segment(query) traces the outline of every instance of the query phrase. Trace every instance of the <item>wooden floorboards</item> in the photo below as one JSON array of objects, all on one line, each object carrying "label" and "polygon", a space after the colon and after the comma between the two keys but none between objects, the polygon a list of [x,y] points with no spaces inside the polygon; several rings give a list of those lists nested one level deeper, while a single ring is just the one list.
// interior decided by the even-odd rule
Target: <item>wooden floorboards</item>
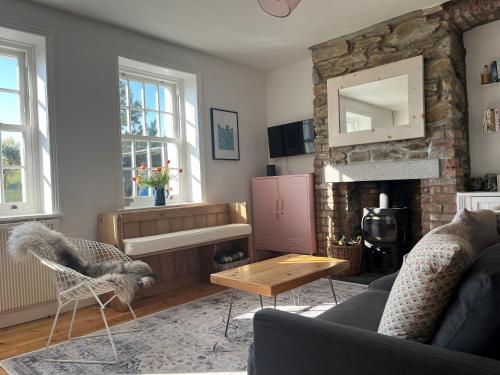
[{"label": "wooden floorboards", "polygon": [[[0,360],[42,348],[46,345],[52,321],[52,317],[0,329]],[[172,307],[179,305],[219,292],[227,288],[205,283],[201,283],[192,286],[146,298],[139,301],[133,306],[138,318],[147,315]],[[89,306],[78,310],[73,330],[73,336],[88,334],[105,328],[98,310],[95,306]],[[66,312],[60,317],[52,343],[67,341],[67,334],[71,317],[71,312]],[[107,308],[106,313],[108,323],[112,326],[132,319],[129,312],[120,312]],[[0,367],[0,375],[8,374]]]}]

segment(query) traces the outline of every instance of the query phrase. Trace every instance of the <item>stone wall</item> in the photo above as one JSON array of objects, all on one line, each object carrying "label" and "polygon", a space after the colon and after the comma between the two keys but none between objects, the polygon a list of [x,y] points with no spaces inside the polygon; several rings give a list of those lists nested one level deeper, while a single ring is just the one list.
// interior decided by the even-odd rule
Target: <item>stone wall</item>
[{"label": "stone wall", "polygon": [[[451,2],[429,9],[410,13],[352,34],[311,47],[313,64],[314,97],[314,116],[316,135],[315,145],[316,205],[318,243],[319,253],[324,253],[328,236],[335,238],[341,233],[350,233],[358,218],[349,208],[359,213],[359,204],[373,199],[375,186],[366,185],[366,192],[344,183],[326,184],[323,179],[325,165],[332,164],[364,163],[413,159],[440,159],[441,178],[421,180],[412,194],[420,206],[418,220],[422,233],[450,221],[456,211],[455,192],[464,190],[466,179],[469,175],[467,100],[465,80],[465,53],[461,34],[471,28],[500,18],[500,0],[465,0]],[[424,77],[426,137],[422,139],[376,143],[364,145],[330,148],[328,142],[327,79],[412,57],[424,55]]]}]

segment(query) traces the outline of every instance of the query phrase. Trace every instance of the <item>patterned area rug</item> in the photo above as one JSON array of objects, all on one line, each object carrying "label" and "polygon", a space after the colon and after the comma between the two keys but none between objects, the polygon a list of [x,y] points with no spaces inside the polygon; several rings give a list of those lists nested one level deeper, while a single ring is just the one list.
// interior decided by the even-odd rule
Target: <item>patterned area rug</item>
[{"label": "patterned area rug", "polygon": [[[228,333],[228,339],[224,338],[225,323],[231,292],[226,291],[211,296],[140,318],[141,331],[116,335],[115,340],[120,362],[116,365],[61,363],[42,361],[43,351],[37,351],[4,360],[0,363],[8,373],[14,375],[76,375],[143,374],[147,373],[164,374],[245,374],[247,354],[247,350],[253,339],[252,326],[252,316],[260,307],[258,296],[236,291],[232,317]],[[280,295],[277,301],[278,309],[313,317],[332,307],[334,303],[327,279],[321,279],[302,288],[300,304],[294,306],[292,293]],[[103,336],[61,343],[51,348],[51,355],[58,358],[62,357],[108,360],[112,359],[111,348],[107,336]],[[335,289],[339,303],[365,290],[367,286],[334,280]],[[133,328],[131,322],[112,327],[112,331]],[[264,302],[267,307],[272,307],[273,300],[264,298]]]}]

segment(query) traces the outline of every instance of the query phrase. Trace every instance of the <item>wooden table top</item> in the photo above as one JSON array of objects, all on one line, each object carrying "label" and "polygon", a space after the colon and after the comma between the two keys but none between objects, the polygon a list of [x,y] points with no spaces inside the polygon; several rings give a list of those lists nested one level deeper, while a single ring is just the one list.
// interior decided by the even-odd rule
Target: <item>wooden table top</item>
[{"label": "wooden table top", "polygon": [[268,297],[272,297],[307,284],[321,278],[330,276],[343,271],[349,268],[349,261],[333,258],[294,254],[288,254],[282,256],[250,264],[233,269],[211,274],[210,279],[212,283]]}]

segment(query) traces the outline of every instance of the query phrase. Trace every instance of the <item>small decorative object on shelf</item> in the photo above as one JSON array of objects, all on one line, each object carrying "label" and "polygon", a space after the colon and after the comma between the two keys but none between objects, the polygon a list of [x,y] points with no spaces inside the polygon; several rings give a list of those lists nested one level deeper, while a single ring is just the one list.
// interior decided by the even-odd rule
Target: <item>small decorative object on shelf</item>
[{"label": "small decorative object on shelf", "polygon": [[491,81],[493,83],[498,82],[498,72],[497,61],[493,61],[490,65],[490,69]]},{"label": "small decorative object on shelf", "polygon": [[484,179],[481,177],[471,177],[469,181],[469,187],[471,191],[483,191],[484,185]]},{"label": "small decorative object on shelf", "polygon": [[249,258],[244,255],[246,254],[242,251],[219,251],[214,255],[213,260],[215,267],[216,271],[219,272],[225,270],[231,269],[245,265],[249,263]]},{"label": "small decorative object on shelf", "polygon": [[327,256],[334,258],[348,260],[350,265],[349,269],[339,274],[340,275],[350,275],[350,276],[359,274],[361,271],[362,240],[363,239],[359,235],[356,240],[347,239],[343,235],[339,241],[332,240],[331,238],[328,242],[327,251]]},{"label": "small decorative object on shelf", "polygon": [[484,181],[485,181],[484,185],[484,189],[485,191],[496,192],[497,190],[497,174],[493,173],[486,173],[484,177]]},{"label": "small decorative object on shelf", "polygon": [[491,108],[483,111],[482,126],[483,133],[488,133],[499,132],[500,130],[500,109],[495,108]]},{"label": "small decorative object on shelf", "polygon": [[489,70],[488,65],[484,65],[484,68],[482,73],[481,74],[481,84],[483,85],[490,84],[491,82],[491,75]]},{"label": "small decorative object on shelf", "polygon": [[[171,189],[168,185],[172,179],[177,178],[179,174],[183,172],[183,168],[169,168],[170,160],[167,160],[166,167],[159,167],[152,169],[149,174],[145,164],[141,164],[137,176],[131,179],[141,187],[150,187],[154,189],[154,195],[155,199],[154,202],[155,206],[162,206],[166,204],[166,199],[169,198]],[[171,200],[174,197],[170,197]]]}]

